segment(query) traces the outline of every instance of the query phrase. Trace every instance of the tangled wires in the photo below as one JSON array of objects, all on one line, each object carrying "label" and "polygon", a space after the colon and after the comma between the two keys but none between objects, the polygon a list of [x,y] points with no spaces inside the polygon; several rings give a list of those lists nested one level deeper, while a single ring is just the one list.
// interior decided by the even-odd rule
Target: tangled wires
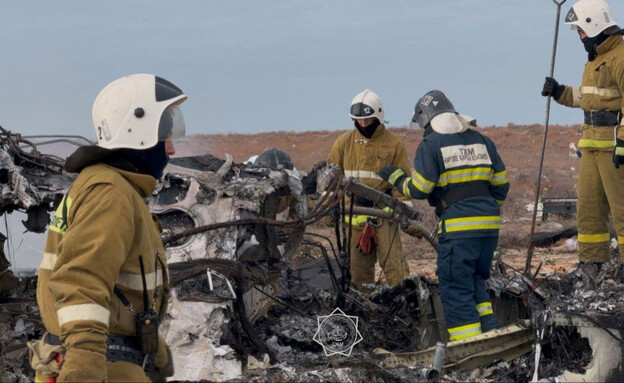
[{"label": "tangled wires", "polygon": [[[64,159],[55,155],[42,153],[38,150],[38,146],[55,143],[66,142],[78,146],[92,143],[87,139],[81,136],[67,135],[53,135],[23,136],[18,133],[13,133],[0,126],[0,147],[8,152],[14,159],[17,165],[21,162],[44,168],[49,171],[57,173],[61,173],[64,166]],[[36,143],[30,140],[32,138],[52,138],[49,140]],[[84,143],[79,142],[78,140],[84,141]]]}]

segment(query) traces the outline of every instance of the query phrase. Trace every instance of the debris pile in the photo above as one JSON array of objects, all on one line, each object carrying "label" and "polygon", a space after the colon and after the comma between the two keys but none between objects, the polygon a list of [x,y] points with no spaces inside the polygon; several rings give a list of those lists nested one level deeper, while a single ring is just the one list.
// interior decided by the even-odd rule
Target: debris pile
[{"label": "debris pile", "polygon": [[[307,174],[292,170],[260,168],[206,155],[172,160],[149,203],[152,210],[162,221],[173,289],[167,319],[160,330],[173,352],[177,380],[212,381],[243,380],[257,382],[278,381],[427,381],[436,342],[447,340],[437,283],[413,275],[392,289],[380,283],[371,286],[372,293],[364,294],[348,286],[346,231],[337,224],[334,239],[305,229],[327,215],[346,211],[345,191],[370,193],[350,180],[341,180],[333,168],[318,164]],[[624,285],[619,274],[619,260],[615,259],[589,284],[581,274],[525,276],[498,261],[488,282],[498,320],[505,328],[477,337],[448,344],[442,381],[530,381],[537,377],[562,381],[624,378],[621,340],[624,334]],[[58,160],[37,153],[36,146],[0,128],[0,182],[2,186],[1,214],[20,209],[30,212],[26,227],[34,232],[46,227],[48,215],[68,189],[73,177],[60,171]],[[0,256],[0,349],[2,360],[0,380],[29,381],[34,377],[28,366],[25,342],[43,335],[34,296],[36,278],[19,278],[11,274],[8,262]],[[357,328],[363,338],[348,355],[325,356],[324,347],[315,341],[320,316],[327,316],[337,308],[358,319]],[[419,219],[419,212],[396,204],[390,218]],[[307,263],[296,257],[301,251],[319,255]],[[393,205],[393,200],[377,201]]]}]

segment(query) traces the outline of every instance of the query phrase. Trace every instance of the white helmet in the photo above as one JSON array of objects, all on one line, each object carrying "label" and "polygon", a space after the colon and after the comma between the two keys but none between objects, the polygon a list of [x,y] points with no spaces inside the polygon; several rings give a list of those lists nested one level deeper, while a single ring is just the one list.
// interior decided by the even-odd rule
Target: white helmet
[{"label": "white helmet", "polygon": [[183,136],[185,132],[184,120],[178,106],[188,98],[178,87],[166,80],[150,74],[134,74],[117,79],[106,86],[97,96],[92,109],[92,117],[99,146],[106,149],[117,149],[124,148],[141,150],[150,148],[162,141]]},{"label": "white helmet", "polygon": [[603,0],[580,0],[570,9],[565,18],[565,23],[569,25],[574,29],[581,29],[586,33],[589,38],[593,38],[603,32],[608,35],[611,34],[620,33],[620,29],[614,20],[610,9],[607,3]]},{"label": "white helmet", "polygon": [[366,89],[355,96],[351,103],[349,116],[353,119],[377,118],[380,123],[384,123],[385,110],[379,96],[369,89]]}]

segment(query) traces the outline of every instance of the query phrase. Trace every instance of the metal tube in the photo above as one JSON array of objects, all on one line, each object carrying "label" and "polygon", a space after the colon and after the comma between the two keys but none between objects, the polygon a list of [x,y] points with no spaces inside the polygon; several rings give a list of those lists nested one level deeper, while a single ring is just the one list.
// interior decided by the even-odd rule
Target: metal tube
[{"label": "metal tube", "polygon": [[[527,257],[524,273],[530,273],[531,263],[534,248],[533,243],[534,233],[536,222],[537,208],[538,208],[542,174],[549,125],[551,98],[552,97],[548,95],[546,107],[545,124],[539,167],[538,176],[535,193],[535,198],[530,235],[529,247]],[[560,22],[561,6],[567,0],[553,0],[553,2],[557,7],[555,29],[551,61],[550,70],[550,77],[554,77],[554,72],[558,38],[559,26]]]}]

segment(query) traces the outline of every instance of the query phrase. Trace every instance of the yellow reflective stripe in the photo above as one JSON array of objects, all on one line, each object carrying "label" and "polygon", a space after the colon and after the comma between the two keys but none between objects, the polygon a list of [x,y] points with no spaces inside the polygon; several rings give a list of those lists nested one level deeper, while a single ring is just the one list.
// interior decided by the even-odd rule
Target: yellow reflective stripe
[{"label": "yellow reflective stripe", "polygon": [[393,208],[389,207],[386,207],[381,210],[388,212],[392,212],[394,211]]},{"label": "yellow reflective stripe", "polygon": [[428,194],[432,191],[435,186],[435,183],[428,180],[423,176],[421,174],[414,170],[412,173],[412,183],[416,188],[424,193]]},{"label": "yellow reflective stripe", "polygon": [[372,171],[358,170],[346,170],[344,171],[345,177],[351,177],[359,179],[365,178],[370,179],[382,180],[382,178],[376,173]]},{"label": "yellow reflective stripe", "polygon": [[76,321],[96,321],[104,324],[108,327],[109,325],[110,311],[104,307],[97,304],[87,303],[81,304],[71,305],[60,308],[57,312],[58,324],[61,326],[69,322]]},{"label": "yellow reflective stripe", "polygon": [[51,270],[53,270],[57,259],[57,255],[55,253],[45,252],[44,252],[40,266],[40,269]]},{"label": "yellow reflective stripe", "polygon": [[491,302],[485,302],[481,303],[476,305],[478,306],[476,306],[480,316],[484,316],[488,315],[493,314],[493,312]]},{"label": "yellow reflective stripe", "polygon": [[399,169],[397,169],[391,174],[388,180],[389,183],[393,185],[395,184],[398,178],[405,176],[405,172],[403,170]]},{"label": "yellow reflective stripe", "polygon": [[[116,284],[132,290],[143,291],[143,286],[141,274],[138,274],[126,272],[121,272],[118,277]],[[154,285],[157,287],[163,285],[162,273],[157,273],[154,272],[150,273],[146,273],[146,283],[147,289],[154,289]]]},{"label": "yellow reflective stripe", "polygon": [[494,185],[501,185],[507,183],[506,170],[498,173],[494,173],[491,179],[491,184]]},{"label": "yellow reflective stripe", "polygon": [[610,234],[608,233],[594,234],[583,234],[579,233],[578,236],[578,242],[587,243],[597,243],[608,242],[610,238]]},{"label": "yellow reflective stripe", "polygon": [[344,220],[346,224],[355,225],[361,225],[366,223],[369,216],[365,215],[354,215],[352,216],[345,216]]},{"label": "yellow reflective stripe", "polygon": [[580,107],[581,99],[581,88],[579,87],[572,87],[572,107]]},{"label": "yellow reflective stripe", "polygon": [[502,206],[504,204],[504,200],[499,200],[497,199],[495,200],[499,206]]},{"label": "yellow reflective stripe", "polygon": [[458,340],[478,335],[482,333],[480,321],[479,323],[475,323],[463,326],[456,327],[448,329],[450,336],[450,341]]},{"label": "yellow reflective stripe", "polygon": [[580,139],[578,145],[579,148],[612,148],[616,145],[614,140],[604,140],[584,139]]},{"label": "yellow reflective stripe", "polygon": [[615,154],[620,156],[624,156],[624,147],[616,147],[615,152]]},{"label": "yellow reflective stripe", "polygon": [[444,221],[444,225],[446,229],[446,232],[452,232],[472,230],[497,229],[500,229],[501,225],[500,216],[479,216],[475,217],[466,217],[462,218],[448,219]]},{"label": "yellow reflective stripe", "polygon": [[618,236],[618,244],[620,245],[624,245],[624,237],[620,236]]},{"label": "yellow reflective stripe", "polygon": [[401,194],[410,198],[412,198],[411,191],[410,193],[409,185],[412,184],[416,187],[418,188],[413,179],[411,177],[408,181],[404,182],[402,188],[402,192]]},{"label": "yellow reflective stripe", "polygon": [[492,169],[483,167],[481,168],[470,168],[458,170],[448,171],[441,174],[437,184],[437,186],[442,187],[454,183],[459,183],[473,181],[490,181],[492,177]]},{"label": "yellow reflective stripe", "polygon": [[582,86],[580,89],[581,94],[586,94],[595,95],[603,97],[620,97],[621,95],[619,89],[615,88],[600,88],[593,86]]}]

